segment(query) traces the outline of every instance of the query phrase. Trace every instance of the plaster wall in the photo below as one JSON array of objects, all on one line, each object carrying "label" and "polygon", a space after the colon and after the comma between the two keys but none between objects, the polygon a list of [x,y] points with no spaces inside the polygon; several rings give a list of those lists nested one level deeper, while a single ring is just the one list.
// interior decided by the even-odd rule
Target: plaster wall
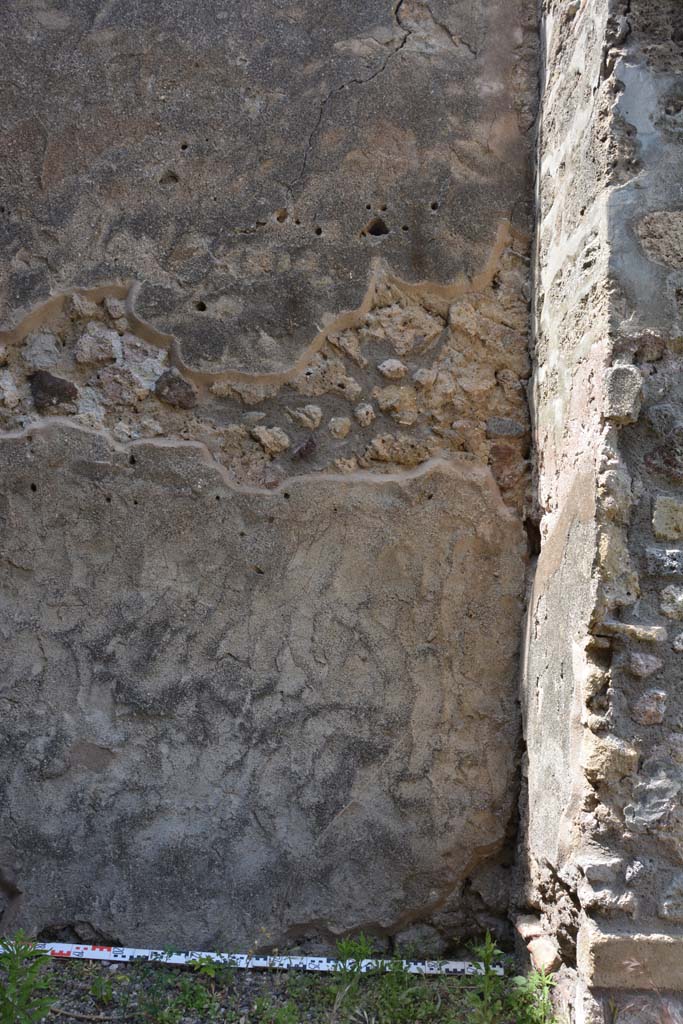
[{"label": "plaster wall", "polygon": [[518,661],[526,568],[530,438],[527,408],[531,165],[536,88],[536,6],[529,2],[250,2],[10,3],[0,11],[3,91],[0,291],[4,301],[0,378],[1,643],[0,648],[0,929],[136,943],[317,948],[353,928],[435,950],[487,927],[506,935],[519,778]]}]

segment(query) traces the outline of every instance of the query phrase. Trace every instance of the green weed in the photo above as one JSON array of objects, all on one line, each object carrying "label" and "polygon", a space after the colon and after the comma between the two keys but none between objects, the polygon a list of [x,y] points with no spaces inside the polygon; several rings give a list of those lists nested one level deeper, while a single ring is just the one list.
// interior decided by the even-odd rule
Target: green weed
[{"label": "green weed", "polygon": [[554,1015],[551,998],[551,992],[555,983],[552,977],[544,971],[535,971],[526,976],[518,976],[512,979],[512,989],[509,1001],[511,1009],[516,1015],[515,1019],[520,1021],[524,1024],[552,1024]]},{"label": "green weed", "polygon": [[47,1014],[53,1002],[47,994],[50,989],[50,980],[43,971],[43,966],[47,958],[43,952],[37,949],[35,943],[20,932],[15,937],[0,940],[3,948],[0,954],[0,1024],[34,1024]]},{"label": "green weed", "polygon": [[90,995],[96,1002],[104,1006],[110,1005],[113,999],[113,991],[112,982],[110,978],[99,975],[93,978],[90,989]]},{"label": "green weed", "polygon": [[465,1001],[470,1010],[472,1024],[502,1024],[504,1019],[505,981],[494,969],[502,953],[487,930],[484,942],[470,945],[475,960],[481,962],[483,968],[481,973],[471,976],[470,985],[465,991]]}]

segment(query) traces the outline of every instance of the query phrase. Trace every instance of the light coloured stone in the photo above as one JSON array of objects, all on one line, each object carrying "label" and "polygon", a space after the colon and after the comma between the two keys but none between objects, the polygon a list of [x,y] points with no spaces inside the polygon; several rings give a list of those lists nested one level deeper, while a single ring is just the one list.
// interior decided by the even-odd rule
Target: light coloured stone
[{"label": "light coloured stone", "polygon": [[414,466],[426,461],[432,456],[437,449],[437,444],[428,438],[422,441],[408,435],[381,434],[373,438],[364,451],[363,458],[368,462],[378,462],[395,463],[406,466]]},{"label": "light coloured stone", "polygon": [[78,415],[87,417],[91,423],[100,425],[103,422],[105,413],[101,398],[101,394],[93,387],[86,386],[80,390],[78,398]]},{"label": "light coloured stone", "polygon": [[676,653],[683,653],[683,632],[680,632],[674,639],[672,643],[672,647]]},{"label": "light coloured stone", "polygon": [[375,420],[376,416],[373,406],[369,403],[361,403],[354,408],[354,415],[358,423],[363,427],[368,426]]},{"label": "light coloured stone", "polygon": [[577,865],[581,870],[588,881],[593,885],[601,883],[613,886],[623,866],[622,858],[598,851],[589,850],[584,853],[578,854],[575,859]]},{"label": "light coloured stone", "polygon": [[151,392],[154,388],[159,378],[167,371],[168,363],[168,353],[164,350],[152,345],[130,333],[125,333],[122,338],[121,342],[123,353],[123,363],[134,375],[139,382]]},{"label": "light coloured stone", "polygon": [[515,918],[515,928],[522,939],[526,942],[532,939],[541,937],[544,933],[542,922],[538,917],[531,915],[520,915]]},{"label": "light coloured stone", "polygon": [[28,367],[34,370],[46,370],[55,367],[60,359],[61,355],[56,336],[47,332],[38,332],[29,335],[21,351],[22,358]]},{"label": "light coloured stone", "polygon": [[610,922],[584,919],[579,930],[577,952],[578,967],[581,975],[589,986],[600,988],[664,990],[680,983],[680,966],[683,955],[683,933],[676,932],[672,934],[654,930],[639,930],[636,926],[621,929]]},{"label": "light coloured stone", "polygon": [[665,548],[648,548],[646,552],[648,572],[654,576],[683,576],[683,550],[679,549]]},{"label": "light coloured stone", "polygon": [[76,362],[80,364],[103,364],[121,359],[122,353],[121,339],[116,331],[106,328],[102,323],[90,322],[87,326],[86,332],[78,339],[74,351]]},{"label": "light coloured stone", "polygon": [[655,643],[661,643],[666,641],[668,635],[666,627],[662,626],[643,623],[631,623],[619,621],[603,621],[599,627],[599,635],[624,637],[632,640]]},{"label": "light coloured stone", "polygon": [[443,332],[444,321],[419,305],[390,303],[392,304],[375,309],[370,312],[360,333],[363,342],[388,342],[400,357],[430,344]]},{"label": "light coloured stone", "polygon": [[91,321],[104,318],[104,311],[103,307],[85,296],[75,292],[71,296],[68,302],[67,307],[72,318]]},{"label": "light coloured stone", "polygon": [[124,320],[126,317],[126,307],[125,300],[113,297],[107,297],[104,301],[105,307],[110,317],[116,321]]},{"label": "light coloured stone", "polygon": [[640,371],[636,367],[628,365],[619,365],[608,369],[606,376],[604,416],[617,424],[623,425],[636,422],[638,418],[641,404],[642,378]]},{"label": "light coloured stone", "polygon": [[6,371],[0,374],[0,399],[7,409],[12,409],[16,408],[20,401],[19,393],[11,374]]},{"label": "light coloured stone", "polygon": [[638,223],[637,230],[642,246],[649,259],[677,269],[683,269],[683,212],[677,209],[671,210],[659,210],[643,216]]},{"label": "light coloured stone", "polygon": [[671,881],[658,907],[658,913],[660,917],[676,924],[683,924],[683,873],[679,872]]},{"label": "light coloured stone", "polygon": [[403,426],[413,426],[418,418],[418,412],[415,389],[408,385],[404,386],[391,385],[383,388],[373,388],[372,395],[382,412],[389,415],[399,424]]},{"label": "light coloured stone", "polygon": [[657,656],[639,651],[630,653],[628,665],[630,672],[640,678],[647,678],[662,669],[664,662]]},{"label": "light coloured stone", "polygon": [[422,388],[430,388],[435,384],[438,372],[436,367],[421,367],[412,374],[412,379],[416,386]]},{"label": "light coloured stone", "polygon": [[636,701],[632,713],[633,719],[639,724],[648,726],[662,723],[666,714],[667,696],[665,691],[657,689],[649,689]]},{"label": "light coloured stone", "polygon": [[363,389],[360,383],[346,371],[345,363],[340,359],[332,358],[325,358],[320,354],[316,354],[308,365],[293,381],[292,385],[299,393],[308,397],[315,397],[330,393],[340,395],[352,402],[360,400]]},{"label": "light coloured stone", "polygon": [[408,369],[404,363],[396,359],[390,358],[379,364],[377,368],[380,373],[386,378],[390,380],[399,380],[406,376]]},{"label": "light coloured stone", "polygon": [[561,958],[557,944],[550,936],[540,936],[528,942],[527,947],[534,969],[548,973],[555,971],[560,966]]},{"label": "light coloured stone", "polygon": [[667,540],[683,539],[683,501],[666,495],[658,495],[655,499],[652,523],[655,535],[658,539]]},{"label": "light coloured stone", "polygon": [[671,584],[662,590],[660,596],[660,606],[662,613],[667,617],[676,620],[683,620],[683,586],[675,585]]},{"label": "light coloured stone", "polygon": [[368,365],[367,360],[362,353],[360,340],[358,334],[354,331],[346,331],[340,334],[333,334],[328,335],[328,339],[331,345],[350,358],[359,367],[364,368]]},{"label": "light coloured stone", "polygon": [[113,407],[132,405],[148,396],[149,390],[129,368],[116,364],[108,364],[96,372],[90,379],[89,385],[100,390],[106,403]]},{"label": "light coloured stone", "polygon": [[599,736],[591,732],[586,732],[583,739],[582,765],[587,777],[597,780],[622,777],[634,773],[638,766],[639,755],[637,750],[620,738],[608,735]]},{"label": "light coloured stone", "polygon": [[310,404],[303,407],[294,409],[289,409],[288,413],[295,422],[309,430],[315,430],[321,425],[323,414],[321,408],[316,405]]},{"label": "light coloured stone", "polygon": [[351,420],[347,417],[332,417],[329,422],[328,428],[333,437],[340,439],[347,437],[351,429]]},{"label": "light coloured stone", "polygon": [[646,871],[645,866],[641,860],[636,860],[627,866],[624,873],[624,877],[627,884],[630,884],[643,875]]},{"label": "light coloured stone", "polygon": [[250,431],[251,435],[261,446],[266,453],[272,457],[288,449],[290,445],[290,440],[288,436],[281,428],[277,427],[255,426]]}]

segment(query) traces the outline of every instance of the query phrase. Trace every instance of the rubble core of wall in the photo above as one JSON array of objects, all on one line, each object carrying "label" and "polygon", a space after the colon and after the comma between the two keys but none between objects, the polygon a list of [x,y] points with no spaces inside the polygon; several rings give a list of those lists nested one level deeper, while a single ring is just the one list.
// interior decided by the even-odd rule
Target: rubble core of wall
[{"label": "rubble core of wall", "polygon": [[646,1020],[649,1014],[680,1012],[683,983],[683,905],[680,892],[683,875],[683,712],[679,681],[683,636],[683,554],[679,549],[683,473],[678,438],[683,408],[681,369],[680,160],[676,70],[683,66],[683,28],[679,4],[562,2],[544,4],[545,71],[539,130],[534,415],[536,435],[541,546],[529,610],[524,696],[529,785],[525,850],[528,875],[522,909],[536,913],[538,925],[564,963],[559,1002],[573,1006],[576,1022],[610,1020],[610,1002],[623,1020]]},{"label": "rubble core of wall", "polygon": [[38,309],[0,343],[0,423],[5,431],[25,430],[44,417],[65,417],[75,424],[108,432],[122,444],[155,437],[202,443],[229,480],[243,486],[277,488],[291,473],[377,471],[416,466],[448,452],[490,466],[506,502],[523,514],[529,487],[529,433],[526,384],[531,369],[525,340],[528,322],[528,243],[503,224],[488,268],[472,283],[430,293],[430,286],[414,287],[383,274],[376,279],[355,327],[330,331],[290,370],[275,377],[242,372],[200,373],[189,368],[163,338],[134,314],[134,288],[122,299],[120,285],[98,302],[78,292]]}]

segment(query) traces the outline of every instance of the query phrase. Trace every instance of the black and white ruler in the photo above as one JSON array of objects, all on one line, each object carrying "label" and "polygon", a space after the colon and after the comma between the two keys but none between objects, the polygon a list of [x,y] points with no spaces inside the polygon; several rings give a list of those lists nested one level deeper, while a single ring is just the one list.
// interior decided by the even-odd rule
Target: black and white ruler
[{"label": "black and white ruler", "polygon": [[[205,959],[237,969],[254,970],[298,970],[311,972],[332,973],[355,968],[361,973],[396,969],[397,961],[378,958],[361,960],[357,965],[355,961],[342,961],[328,957],[234,954],[189,950],[170,950],[79,944],[39,942],[35,947],[55,958],[93,960],[126,963],[141,961],[162,963],[172,965],[189,965]],[[426,975],[457,975],[464,976],[482,974],[484,969],[481,963],[457,960],[442,961],[434,960],[403,960],[403,969],[408,973]],[[499,975],[504,974],[503,967],[496,966],[492,969]]]}]

